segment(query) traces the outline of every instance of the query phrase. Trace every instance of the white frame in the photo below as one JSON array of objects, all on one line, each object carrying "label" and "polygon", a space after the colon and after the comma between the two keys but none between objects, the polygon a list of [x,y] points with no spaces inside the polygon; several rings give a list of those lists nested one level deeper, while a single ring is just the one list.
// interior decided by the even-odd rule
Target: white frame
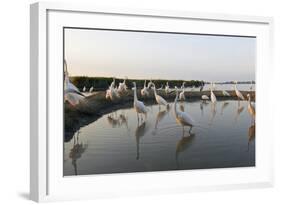
[{"label": "white frame", "polygon": [[[268,17],[249,16],[217,14],[212,14],[176,11],[138,10],[133,9],[99,8],[93,5],[54,3],[44,3],[32,3],[30,19],[31,25],[30,29],[31,67],[31,82],[30,87],[31,91],[30,102],[31,127],[30,144],[30,198],[35,201],[46,201],[64,199],[62,200],[100,197],[117,196],[125,195],[118,191],[113,190],[106,192],[101,188],[101,192],[96,189],[91,192],[88,191],[90,185],[94,188],[94,184],[88,184],[85,189],[85,194],[80,193],[76,195],[67,191],[63,192],[56,191],[50,193],[49,190],[51,185],[57,182],[56,186],[60,187],[59,180],[51,173],[57,171],[48,169],[50,165],[55,165],[50,152],[53,148],[53,141],[48,139],[49,135],[57,130],[49,130],[52,125],[49,120],[51,111],[48,110],[48,105],[54,103],[49,101],[53,94],[52,86],[49,83],[60,79],[59,77],[55,78],[52,70],[48,70],[50,62],[47,61],[49,39],[52,35],[48,36],[48,30],[52,20],[47,17],[49,11],[74,11],[84,13],[112,15],[119,15],[129,18],[130,16],[139,17],[169,19],[194,20],[242,24],[265,25],[265,34],[260,35],[265,54],[264,60],[258,61],[259,72],[262,72],[263,80],[270,84],[269,76],[270,70],[265,69],[261,70],[261,66],[271,68],[271,64],[273,32],[273,19]],[[193,174],[210,172],[211,173],[206,179],[207,182],[201,182],[196,185],[190,186],[184,186],[171,182],[171,189],[167,185],[162,189],[157,186],[152,186],[149,188],[143,187],[131,190],[127,195],[131,195],[155,193],[167,193],[193,191],[200,191],[220,189],[246,188],[255,187],[265,187],[272,186],[273,182],[273,163],[270,157],[272,157],[273,143],[270,139],[266,146],[266,153],[259,156],[260,158],[266,155],[268,162],[263,168],[256,179],[251,179],[250,175],[256,172],[250,169],[243,169],[238,173],[244,173],[245,177],[236,181],[235,178],[230,179],[233,174],[237,174],[239,169],[223,169],[184,171],[178,171],[174,179],[183,178]],[[124,185],[120,190],[130,190],[126,186],[130,186],[128,180],[133,180],[137,174],[118,174],[109,176],[100,175],[94,177],[96,184],[104,183],[108,186],[111,180],[117,183],[123,180]],[[142,174],[138,173],[137,176],[147,180],[153,177],[163,181],[164,176],[168,178],[175,172],[163,172],[156,174]],[[73,178],[67,181],[67,186],[76,183],[82,185],[90,177]],[[228,179],[223,183],[210,182],[209,177]],[[262,101],[261,97],[257,94],[257,101],[264,105],[270,106],[269,101]],[[258,83],[257,88],[262,94],[266,92],[265,87]],[[271,112],[267,113],[260,111],[261,115],[266,116],[273,120]],[[261,133],[264,131],[258,127],[256,133]],[[273,132],[266,137],[273,138]],[[264,127],[270,126],[265,123]],[[262,53],[258,53],[259,58]],[[258,125],[259,118],[256,119]],[[259,83],[259,76],[257,76],[258,81]],[[259,103],[257,108],[259,111]],[[78,189],[83,189],[82,186]],[[259,30],[253,32],[259,32]]]}]

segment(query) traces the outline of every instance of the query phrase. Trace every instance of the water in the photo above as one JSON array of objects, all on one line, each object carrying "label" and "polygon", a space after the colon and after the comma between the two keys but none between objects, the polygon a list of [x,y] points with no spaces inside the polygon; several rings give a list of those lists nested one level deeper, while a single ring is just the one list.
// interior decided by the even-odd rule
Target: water
[{"label": "water", "polygon": [[[215,84],[215,90],[234,90],[234,84]],[[255,91],[255,84],[237,84],[237,86],[238,90],[243,91],[247,91],[251,90],[250,87],[252,87],[252,91]],[[204,90],[209,90],[211,86],[211,84],[207,84],[204,86]]]},{"label": "water", "polygon": [[229,100],[227,101],[218,101],[215,110],[211,103],[203,103],[200,101],[178,103],[178,108],[184,108],[201,127],[193,127],[190,135],[188,126],[184,132],[181,126],[176,123],[172,108],[167,111],[163,106],[159,112],[159,105],[148,106],[150,110],[146,120],[138,122],[135,110],[133,108],[123,109],[117,111],[103,116],[94,122],[84,127],[75,133],[71,141],[64,143],[64,176],[110,173],[154,171],[192,169],[215,168],[255,166],[255,145],[254,132],[255,128],[253,122],[247,110],[247,101],[238,103],[238,101]]}]

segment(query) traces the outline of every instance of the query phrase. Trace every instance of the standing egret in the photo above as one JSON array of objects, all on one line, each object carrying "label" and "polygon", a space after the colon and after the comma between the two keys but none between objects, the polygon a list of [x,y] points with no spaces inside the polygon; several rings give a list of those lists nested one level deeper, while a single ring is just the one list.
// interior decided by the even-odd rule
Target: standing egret
[{"label": "standing egret", "polygon": [[166,94],[170,93],[170,89],[169,84],[170,83],[166,82],[165,90]]},{"label": "standing egret", "polygon": [[152,79],[150,79],[150,83],[149,81],[147,88],[150,89],[153,84]]},{"label": "standing egret", "polygon": [[119,94],[120,93],[121,94],[126,92],[127,90],[126,82],[127,78],[126,76],[125,79],[124,78],[123,82],[120,82],[117,90]]},{"label": "standing egret", "polygon": [[109,99],[113,101],[120,98],[120,94],[119,96],[117,89],[115,87],[115,78],[113,78],[113,81],[106,92],[106,99]]},{"label": "standing egret", "polygon": [[162,105],[166,107],[167,108],[168,107],[168,103],[167,102],[164,98],[157,94],[155,85],[153,82],[153,87],[152,87],[154,91],[154,94],[156,102],[159,104],[159,110],[161,105]]},{"label": "standing egret", "polygon": [[84,86],[83,88],[83,92],[85,92],[86,91],[86,87]]},{"label": "standing egret", "polygon": [[179,100],[184,101],[185,101],[185,89],[184,84],[186,83],[183,83],[182,90],[179,95]]},{"label": "standing egret", "polygon": [[238,98],[238,102],[241,98],[241,100],[245,100],[244,96],[242,94],[237,88],[237,81],[235,81],[235,88],[234,86],[236,95]]},{"label": "standing egret", "polygon": [[136,110],[137,114],[138,122],[139,120],[139,114],[144,114],[146,115],[148,111],[148,109],[144,104],[143,102],[138,100],[137,95],[137,89],[136,84],[137,83],[133,82],[134,88],[133,86],[134,96],[134,109]]},{"label": "standing egret", "polygon": [[146,87],[146,80],[145,80],[143,89],[141,91],[141,95],[144,96],[149,96],[148,87]]},{"label": "standing egret", "polygon": [[217,101],[216,97],[213,91],[214,87],[214,85],[212,82],[210,90],[211,101],[214,105]]},{"label": "standing egret", "polygon": [[252,104],[251,102],[251,98],[250,94],[247,94],[248,100],[248,111],[252,117],[252,119],[255,119],[255,108]]},{"label": "standing egret", "polygon": [[65,69],[64,76],[64,99],[73,106],[75,106],[80,103],[80,101],[84,99],[85,97],[79,90],[75,85],[73,85],[69,79],[67,67],[66,61],[64,59],[64,65]]},{"label": "standing egret", "polygon": [[92,86],[89,90],[90,93],[93,92],[94,87]]},{"label": "standing egret", "polygon": [[176,97],[174,101],[174,115],[175,113],[176,122],[182,126],[183,130],[184,133],[184,126],[189,126],[190,128],[189,133],[190,133],[193,127],[194,125],[195,127],[195,123],[189,114],[185,112],[179,111],[177,108],[178,94],[178,90],[176,87]]}]

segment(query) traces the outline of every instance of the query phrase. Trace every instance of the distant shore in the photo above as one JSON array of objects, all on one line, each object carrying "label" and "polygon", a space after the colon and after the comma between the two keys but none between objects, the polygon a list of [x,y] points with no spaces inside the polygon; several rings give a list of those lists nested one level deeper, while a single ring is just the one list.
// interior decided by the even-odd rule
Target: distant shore
[{"label": "distant shore", "polygon": [[[67,103],[64,104],[64,129],[65,133],[64,140],[67,141],[71,140],[73,135],[80,127],[84,126],[93,122],[105,114],[121,109],[133,107],[133,90],[128,90],[126,94],[120,97],[120,99],[113,101],[105,98],[105,91],[100,91],[91,93],[79,104],[75,107],[73,107]],[[202,95],[210,96],[210,91],[201,91],[203,92],[195,91],[188,91],[185,93],[186,101],[192,101],[201,100]],[[227,91],[232,96],[224,96],[220,90],[214,91],[218,101],[230,99],[231,100],[237,100],[236,96],[235,91]],[[153,92],[151,89],[149,97],[141,97],[140,90],[138,90],[138,99],[142,101],[147,105],[156,104]],[[161,90],[156,92],[169,102],[167,103],[173,103],[175,96],[175,92],[171,92],[167,95],[164,90]],[[246,99],[248,92],[251,96],[251,100],[255,102],[255,91],[240,91]]]}]

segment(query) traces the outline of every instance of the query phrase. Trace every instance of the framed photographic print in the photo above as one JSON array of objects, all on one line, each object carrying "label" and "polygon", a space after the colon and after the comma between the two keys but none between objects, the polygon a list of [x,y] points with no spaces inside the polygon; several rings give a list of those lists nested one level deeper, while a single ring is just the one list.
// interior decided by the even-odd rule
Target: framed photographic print
[{"label": "framed photographic print", "polygon": [[271,63],[272,29],[273,20],[268,17],[261,17],[198,13],[178,11],[163,11],[108,8],[98,8],[91,5],[47,3],[31,4],[31,194],[31,199],[37,201],[63,200],[159,193],[167,193],[238,188],[262,187],[271,186],[273,182],[273,172],[272,153],[273,135],[270,129],[271,112],[262,108],[271,106],[268,92],[272,67]]}]

